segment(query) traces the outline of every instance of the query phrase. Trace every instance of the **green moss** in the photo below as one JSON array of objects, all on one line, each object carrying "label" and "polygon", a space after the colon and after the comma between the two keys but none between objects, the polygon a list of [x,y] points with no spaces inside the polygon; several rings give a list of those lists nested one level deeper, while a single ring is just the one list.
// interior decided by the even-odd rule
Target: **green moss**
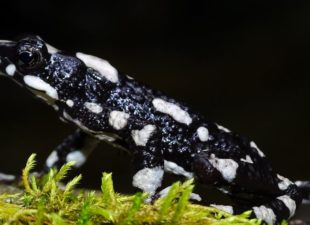
[{"label": "green moss", "polygon": [[220,225],[231,224],[260,224],[261,222],[255,219],[248,219],[250,212],[246,212],[241,215],[234,216],[214,208],[189,203],[189,197],[193,188],[193,181],[191,180],[182,183],[178,182],[173,185],[166,197],[158,199],[154,204],[145,204],[144,201],[148,196],[144,193],[137,193],[131,196],[115,193],[111,174],[103,173],[102,179],[101,192],[79,191],[73,191],[75,186],[81,179],[81,175],[77,176],[65,185],[65,187],[60,188],[58,184],[65,176],[73,164],[72,162],[65,165],[58,171],[53,169],[43,178],[38,180],[33,176],[30,176],[30,172],[35,165],[35,156],[33,153],[29,158],[22,174],[22,179],[24,190],[20,193],[4,193],[0,195],[0,224],[53,224],[57,225],[72,224],[84,225],[101,224],[117,224],[121,225],[140,224],[178,224],[182,225],[199,224],[216,224]]}]

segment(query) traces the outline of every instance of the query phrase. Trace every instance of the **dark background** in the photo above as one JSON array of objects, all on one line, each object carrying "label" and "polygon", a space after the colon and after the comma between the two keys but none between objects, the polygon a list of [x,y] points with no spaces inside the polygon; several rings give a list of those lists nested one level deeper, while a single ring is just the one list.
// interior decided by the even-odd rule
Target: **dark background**
[{"label": "dark background", "polygon": [[[158,0],[154,1],[91,1],[28,1],[0,1],[0,39],[11,39],[22,33],[38,34],[51,44],[58,48],[73,52],[80,51],[107,59],[120,70],[150,85],[186,102],[209,119],[216,121],[232,130],[250,136],[268,156],[278,172],[294,179],[309,179],[310,143],[309,71],[310,41],[310,1],[304,1],[183,1]],[[39,167],[52,149],[67,135],[75,129],[71,126],[60,122],[55,112],[49,107],[33,98],[27,91],[5,78],[0,77],[0,143],[1,155],[0,159],[1,171],[18,174],[32,152],[38,153]],[[117,191],[127,191],[131,182],[130,171],[130,156],[123,154],[103,143],[92,155],[81,171],[84,177],[83,186],[99,188],[101,171],[113,171]]]}]

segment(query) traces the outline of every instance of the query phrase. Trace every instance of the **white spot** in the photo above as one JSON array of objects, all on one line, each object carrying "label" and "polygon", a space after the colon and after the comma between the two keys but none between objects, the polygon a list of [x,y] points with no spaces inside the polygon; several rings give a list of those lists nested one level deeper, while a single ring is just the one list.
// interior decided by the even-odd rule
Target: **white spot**
[{"label": "white spot", "polygon": [[59,108],[57,105],[52,105],[52,106],[56,112],[57,110],[58,112]]},{"label": "white spot", "polygon": [[157,188],[161,185],[164,172],[162,168],[160,167],[156,167],[152,168],[145,168],[139,171],[134,175],[132,185],[133,183],[133,186],[138,188],[144,191],[145,192],[149,193],[150,197],[154,195]]},{"label": "white spot", "polygon": [[218,129],[228,133],[231,132],[230,130],[218,124],[216,124],[216,125]]},{"label": "white spot", "polygon": [[44,81],[38,77],[30,75],[27,75],[23,77],[25,84],[32,88],[40,91],[44,91],[47,95],[53,99],[57,100],[58,98],[58,94],[55,88],[54,88],[49,84]]},{"label": "white spot", "polygon": [[170,161],[165,160],[164,163],[164,170],[168,172],[172,173],[176,175],[181,175],[188,178],[192,178],[193,177],[193,173],[185,171],[184,168],[183,168],[175,163]]},{"label": "white spot", "polygon": [[199,127],[197,130],[198,138],[199,136],[200,141],[204,142],[208,141],[209,137],[209,132],[207,128],[203,127]]},{"label": "white spot", "polygon": [[46,46],[48,50],[48,53],[51,54],[57,53],[59,50],[49,44],[45,43]]},{"label": "white spot", "polygon": [[146,125],[140,130],[133,130],[132,133],[132,137],[134,141],[137,146],[146,146],[147,143],[149,139],[153,133],[156,129],[157,128],[153,125]]},{"label": "white spot", "polygon": [[54,166],[54,165],[59,159],[58,155],[56,151],[53,151],[48,157],[46,161],[46,166],[49,167],[49,168]]},{"label": "white spot", "polygon": [[13,175],[9,174],[0,173],[0,181],[13,181],[17,178]]},{"label": "white spot", "polygon": [[103,76],[108,80],[114,83],[117,83],[119,79],[118,78],[118,73],[116,69],[107,61],[102,59],[95,56],[85,54],[81,53],[76,53],[77,58],[78,58],[84,62],[87,66],[92,68],[96,70]]},{"label": "white spot", "polygon": [[158,111],[169,115],[178,122],[183,123],[188,125],[192,123],[192,119],[189,114],[189,113],[183,110],[178,106],[177,105],[163,100],[158,98],[154,99],[153,99],[152,103],[156,110]]},{"label": "white spot", "polygon": [[69,98],[66,102],[66,103],[69,107],[73,107],[74,106],[74,102],[70,99]]},{"label": "white spot", "polygon": [[0,40],[0,43],[11,43],[13,41],[7,40]]},{"label": "white spot", "polygon": [[75,162],[74,167],[78,168],[79,167],[83,165],[86,161],[86,157],[85,156],[82,152],[78,151],[72,151],[74,152],[70,152],[66,157],[66,161],[68,162],[73,161]]},{"label": "white spot", "polygon": [[6,69],[6,73],[10,76],[13,76],[14,75],[16,70],[16,66],[14,64],[10,64],[6,67],[5,71]]},{"label": "white spot", "polygon": [[265,155],[258,147],[255,142],[251,141],[250,144],[251,147],[257,150],[258,154],[262,157],[265,157]]},{"label": "white spot", "polygon": [[127,78],[131,80],[135,79],[134,78],[128,75],[126,75]]},{"label": "white spot", "polygon": [[130,117],[129,114],[126,113],[121,111],[112,111],[110,114],[109,119],[109,123],[114,129],[118,130],[122,129],[127,125],[127,121],[129,118]]},{"label": "white spot", "polygon": [[254,163],[252,159],[249,155],[248,156],[247,154],[245,159],[241,158],[240,161],[241,161],[252,164]]},{"label": "white spot", "polygon": [[280,190],[287,190],[288,187],[292,184],[293,184],[293,182],[289,180],[289,179],[282,176],[278,174],[277,175],[278,179],[279,179],[282,181],[278,183],[278,186]]},{"label": "white spot", "polygon": [[230,194],[231,193],[229,189],[226,187],[217,187],[218,190],[225,194]]},{"label": "white spot", "polygon": [[90,110],[92,112],[98,114],[102,112],[103,110],[103,108],[99,105],[97,103],[87,102],[84,104],[86,108]]},{"label": "white spot", "polygon": [[99,134],[95,135],[97,139],[98,138],[100,140],[108,142],[113,142],[118,138],[110,135],[105,134],[101,133],[103,134]]},{"label": "white spot", "polygon": [[289,217],[290,219],[293,215],[294,216],[296,209],[296,202],[287,195],[284,195],[276,198],[284,203],[284,204],[288,209],[290,213],[290,217]]},{"label": "white spot", "polygon": [[254,214],[255,214],[258,219],[261,219],[265,221],[266,223],[271,224],[275,224],[276,220],[276,216],[272,209],[270,208],[268,208],[263,205],[258,207],[253,207]]},{"label": "white spot", "polygon": [[[171,186],[167,187],[159,192],[159,197],[161,198],[166,197],[171,188]],[[202,199],[200,195],[195,193],[191,193],[190,195],[190,199],[193,200],[200,202]]]},{"label": "white spot", "polygon": [[216,155],[212,154],[209,160],[212,165],[221,173],[223,177],[226,181],[231,182],[235,179],[237,172],[238,167],[239,167],[238,163],[231,159],[221,159],[214,156]]},{"label": "white spot", "polygon": [[232,206],[226,205],[220,205],[212,204],[209,206],[211,206],[218,209],[228,213],[231,214],[233,214],[234,213],[233,208]]}]

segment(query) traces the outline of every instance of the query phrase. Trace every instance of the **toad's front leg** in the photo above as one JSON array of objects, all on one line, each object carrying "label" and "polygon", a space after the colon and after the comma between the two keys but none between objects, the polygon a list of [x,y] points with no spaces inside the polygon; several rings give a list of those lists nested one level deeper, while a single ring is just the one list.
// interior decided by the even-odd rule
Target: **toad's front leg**
[{"label": "toad's front leg", "polygon": [[54,167],[59,168],[66,163],[70,161],[75,161],[74,167],[77,168],[81,167],[85,163],[88,156],[94,149],[98,145],[99,141],[98,139],[78,129],[72,134],[65,138],[63,142],[57,146],[55,150],[51,152],[46,161],[45,166],[42,172],[44,173],[48,172],[50,168]]},{"label": "toad's front leg", "polygon": [[161,148],[160,147],[160,139],[154,125],[145,125],[142,129],[132,130],[131,133],[132,140],[131,144],[131,148],[134,148],[133,153],[134,161],[133,159],[135,173],[132,182],[133,186],[149,194],[147,201],[150,201],[154,195],[157,189],[161,186],[164,173],[164,160]]}]

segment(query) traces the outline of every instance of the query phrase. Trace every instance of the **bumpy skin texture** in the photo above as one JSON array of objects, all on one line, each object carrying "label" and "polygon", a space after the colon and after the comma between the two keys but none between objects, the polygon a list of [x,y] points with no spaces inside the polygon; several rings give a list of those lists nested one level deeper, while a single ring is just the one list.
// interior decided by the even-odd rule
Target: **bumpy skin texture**
[{"label": "bumpy skin texture", "polygon": [[77,126],[78,130],[55,149],[46,162],[46,169],[54,166],[58,166],[72,159],[77,161],[77,167],[84,163],[88,154],[95,148],[99,141],[105,141],[132,153],[134,161],[135,173],[133,180],[133,185],[153,195],[159,190],[164,172],[170,172],[189,178],[193,177],[200,183],[214,185],[231,196],[236,203],[242,202],[242,205],[228,206],[213,205],[232,213],[238,213],[244,210],[253,209],[253,215],[269,223],[277,223],[292,216],[301,201],[301,193],[295,184],[287,179],[276,174],[265,156],[259,149],[254,142],[227,129],[215,123],[208,121],[201,115],[193,111],[185,104],[167,96],[119,72],[106,61],[98,58],[80,53],[70,54],[58,50],[48,45],[38,37],[28,37],[17,42],[0,41],[0,71],[28,89],[54,107],[61,119]]}]

